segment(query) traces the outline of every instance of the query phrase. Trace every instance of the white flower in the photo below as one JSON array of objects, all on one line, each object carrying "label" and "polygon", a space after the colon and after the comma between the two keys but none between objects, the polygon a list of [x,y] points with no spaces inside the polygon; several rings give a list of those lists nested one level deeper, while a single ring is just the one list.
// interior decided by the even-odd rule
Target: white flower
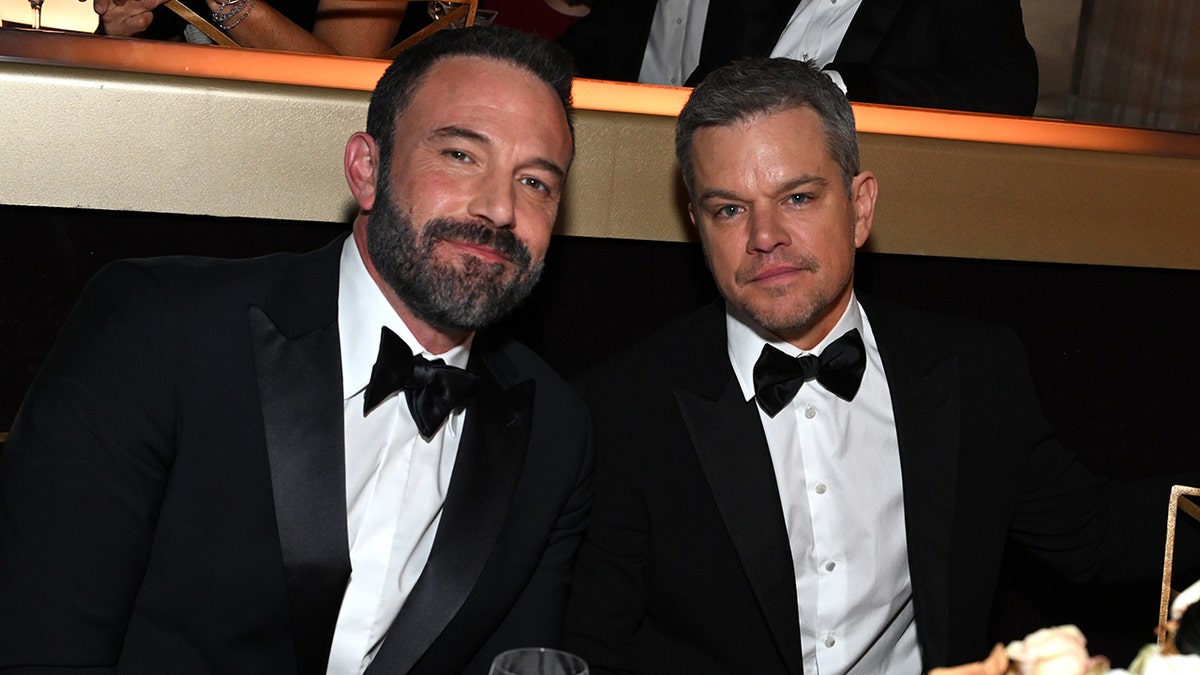
[{"label": "white flower", "polygon": [[1170,619],[1175,620],[1179,620],[1186,609],[1200,599],[1200,582],[1196,582],[1178,594],[1172,603],[1170,613]]},{"label": "white flower", "polygon": [[1092,664],[1086,649],[1086,639],[1080,630],[1071,624],[1037,631],[1029,635],[1023,640],[1010,643],[1006,650],[1011,661],[1021,675],[1084,675]]},{"label": "white flower", "polygon": [[1200,656],[1175,654],[1163,655],[1158,645],[1147,645],[1137,655],[1130,667],[1129,673],[1136,675],[1200,675]]}]

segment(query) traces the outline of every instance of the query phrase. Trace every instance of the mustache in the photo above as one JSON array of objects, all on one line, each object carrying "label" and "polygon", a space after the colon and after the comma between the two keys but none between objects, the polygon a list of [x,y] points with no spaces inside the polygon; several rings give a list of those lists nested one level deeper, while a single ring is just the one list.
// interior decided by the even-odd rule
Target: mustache
[{"label": "mustache", "polygon": [[764,269],[779,265],[789,266],[801,270],[816,271],[820,269],[821,265],[819,260],[812,256],[806,255],[789,254],[785,255],[772,255],[754,260],[753,262],[738,269],[735,273],[735,281],[742,284],[752,282]]},{"label": "mustache", "polygon": [[423,234],[428,246],[436,239],[453,240],[486,246],[495,250],[514,262],[521,269],[528,268],[532,262],[532,256],[529,250],[510,229],[496,229],[479,223],[448,218],[437,218],[427,222]]}]

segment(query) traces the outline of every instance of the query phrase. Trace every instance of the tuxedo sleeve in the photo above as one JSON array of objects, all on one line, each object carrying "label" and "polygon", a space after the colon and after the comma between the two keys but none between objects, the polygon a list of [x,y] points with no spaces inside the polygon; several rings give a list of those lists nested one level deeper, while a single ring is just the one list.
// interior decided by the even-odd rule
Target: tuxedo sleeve
[{"label": "tuxedo sleeve", "polygon": [[499,653],[518,646],[537,646],[560,647],[563,641],[564,615],[571,575],[588,522],[592,496],[593,452],[589,428],[574,486],[555,523],[542,556],[531,578],[502,622],[479,651],[471,666],[465,669],[463,673],[487,673],[493,658]]},{"label": "tuxedo sleeve", "polygon": [[567,633],[565,643],[568,650],[581,655],[587,660],[592,673],[624,672],[623,659],[643,618],[646,594],[645,564],[648,558],[650,540],[648,514],[635,482],[631,479],[621,459],[621,453],[629,447],[613,447],[607,420],[597,417],[598,448],[594,482],[595,494],[591,519],[573,575],[566,619]]},{"label": "tuxedo sleeve", "polygon": [[1032,383],[1024,351],[1016,337],[1007,332],[1008,345],[997,345],[994,354],[1007,354],[990,370],[996,389],[1014,394],[994,409],[1006,411],[1007,421],[993,428],[998,436],[1013,434],[1007,486],[1014,496],[1009,536],[1071,580],[1110,582],[1154,579],[1161,571],[1167,507],[1171,484],[1182,477],[1151,478],[1135,481],[1110,479],[1091,472],[1075,453],[1064,448],[1053,436],[1050,424],[1044,420]]},{"label": "tuxedo sleeve", "polygon": [[174,437],[171,328],[162,320],[162,294],[145,271],[129,263],[109,267],[89,284],[25,400],[0,459],[0,643],[0,672],[22,672],[21,668],[100,671],[117,665],[127,625],[149,556],[153,528],[171,464]]},{"label": "tuxedo sleeve", "polygon": [[[902,8],[889,27],[857,25],[858,16],[833,62],[825,67],[841,74],[851,101],[1019,115],[1032,115],[1037,102],[1038,73],[1035,53],[1025,36],[1019,0],[942,0],[932,3],[907,3],[909,8]],[[853,37],[856,30],[868,33],[883,31],[882,40],[876,43],[869,37],[859,42]],[[858,49],[870,41],[872,48]]]}]

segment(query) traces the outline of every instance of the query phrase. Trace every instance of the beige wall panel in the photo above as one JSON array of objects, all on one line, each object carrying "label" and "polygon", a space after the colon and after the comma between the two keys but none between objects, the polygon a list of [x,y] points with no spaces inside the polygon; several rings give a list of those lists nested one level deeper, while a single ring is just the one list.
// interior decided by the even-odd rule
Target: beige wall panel
[{"label": "beige wall panel", "polygon": [[1049,148],[866,134],[862,135],[863,166],[876,171],[880,184],[879,204],[870,248],[875,251],[941,256],[1200,269],[1200,160]]},{"label": "beige wall panel", "polygon": [[[342,153],[348,135],[363,128],[369,89],[378,76],[379,62],[120,41],[132,51],[108,49],[118,43],[100,39],[0,33],[0,204],[344,222],[353,208],[342,173]],[[1196,269],[1200,264],[1200,137],[1025,119],[857,105],[865,167],[876,172],[882,190],[871,248],[888,253]],[[673,241],[692,240],[673,156],[673,116],[612,111],[633,95],[671,99],[658,110],[677,110],[684,90],[629,85],[579,88],[588,108],[578,114],[578,152],[560,218],[561,234]],[[128,72],[136,66],[123,63],[87,68],[55,63],[82,55],[95,59],[139,59],[160,69],[158,73]],[[227,80],[221,73],[242,69],[266,81]],[[46,52],[35,57],[3,56],[33,46]]]},{"label": "beige wall panel", "polygon": [[691,228],[686,219],[686,200],[677,174],[673,145],[674,117],[588,111],[580,111],[577,126],[578,144],[577,155],[569,181],[559,229],[562,234],[608,237],[626,237],[675,241],[689,237]]},{"label": "beige wall panel", "polygon": [[341,170],[346,138],[364,125],[368,96],[365,92],[0,63],[0,166],[4,166],[4,180],[0,181],[0,203],[176,213],[336,221],[345,219],[352,204]]}]

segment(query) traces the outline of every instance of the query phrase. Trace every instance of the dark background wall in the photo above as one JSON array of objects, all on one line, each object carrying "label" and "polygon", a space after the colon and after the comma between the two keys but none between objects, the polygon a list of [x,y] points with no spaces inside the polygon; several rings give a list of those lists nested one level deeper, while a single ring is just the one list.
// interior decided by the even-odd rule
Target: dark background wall
[{"label": "dark background wall", "polygon": [[[1193,345],[1200,330],[1200,272],[937,258],[864,252],[859,257],[858,287],[908,304],[1008,324],[1024,338],[1047,417],[1056,424],[1061,440],[1099,473],[1123,478],[1200,469],[1196,435],[1200,395],[1200,360]],[[0,206],[0,431],[8,428],[58,329],[87,279],[107,261],[171,253],[244,257],[284,250],[303,251],[318,247],[345,230],[344,225]],[[546,275],[532,298],[507,323],[509,328],[569,377],[670,319],[716,297],[697,245],[557,236],[552,243]],[[1044,626],[1075,622],[1088,635],[1092,652],[1107,654],[1115,664],[1127,664],[1139,645],[1154,640],[1159,580],[1116,586],[1065,584],[1018,551],[1011,551],[993,622],[994,639],[1006,642]]]}]

